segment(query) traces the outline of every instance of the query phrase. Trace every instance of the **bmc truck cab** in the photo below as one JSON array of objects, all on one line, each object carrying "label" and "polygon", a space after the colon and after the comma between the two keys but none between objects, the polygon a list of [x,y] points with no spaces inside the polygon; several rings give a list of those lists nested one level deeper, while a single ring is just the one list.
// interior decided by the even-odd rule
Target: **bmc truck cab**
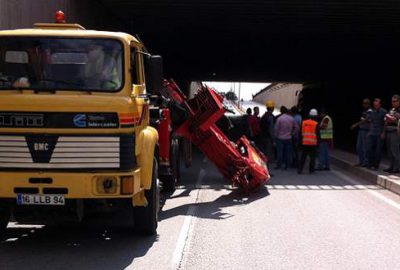
[{"label": "bmc truck cab", "polygon": [[146,53],[142,44],[133,36],[123,33],[86,30],[78,24],[55,23],[51,24],[37,24],[31,29],[6,30],[0,31],[0,235],[5,232],[10,216],[21,222],[32,219],[50,218],[72,212],[81,219],[87,211],[105,211],[110,208],[125,209],[132,213],[135,229],[146,234],[156,233],[159,204],[159,191],[157,181],[157,160],[154,155],[158,139],[157,131],[149,125],[149,105],[148,94],[162,86],[162,72],[161,59]]}]

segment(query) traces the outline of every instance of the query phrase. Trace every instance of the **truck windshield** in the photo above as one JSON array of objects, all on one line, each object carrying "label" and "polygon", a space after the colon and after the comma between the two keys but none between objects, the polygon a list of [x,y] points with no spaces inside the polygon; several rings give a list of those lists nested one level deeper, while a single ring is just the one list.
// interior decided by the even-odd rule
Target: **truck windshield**
[{"label": "truck windshield", "polygon": [[38,37],[34,38],[10,37],[0,37],[0,89],[14,89],[53,90],[75,90],[98,91],[117,91],[121,89],[123,85],[124,76],[123,71],[123,52],[122,43],[116,40],[108,39],[59,38]]}]

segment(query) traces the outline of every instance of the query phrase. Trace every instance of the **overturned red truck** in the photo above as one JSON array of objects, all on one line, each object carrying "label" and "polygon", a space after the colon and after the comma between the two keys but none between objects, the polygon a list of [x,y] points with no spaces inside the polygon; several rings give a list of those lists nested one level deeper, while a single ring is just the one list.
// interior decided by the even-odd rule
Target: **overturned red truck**
[{"label": "overturned red truck", "polygon": [[[212,89],[206,86],[201,87],[192,99],[187,99],[178,86],[173,80],[164,80],[161,92],[162,97],[167,100],[168,116],[169,118],[169,109],[175,116],[175,126],[174,133],[190,141],[202,151],[216,166],[221,173],[226,179],[231,181],[233,185],[241,187],[246,192],[253,191],[260,187],[268,181],[270,177],[266,164],[267,158],[243,136],[235,143],[230,141],[228,137],[217,127],[216,122],[223,116],[226,111],[222,103],[223,97]],[[163,130],[159,129],[160,135],[160,150],[161,148]],[[169,188],[172,183],[168,183]]]}]

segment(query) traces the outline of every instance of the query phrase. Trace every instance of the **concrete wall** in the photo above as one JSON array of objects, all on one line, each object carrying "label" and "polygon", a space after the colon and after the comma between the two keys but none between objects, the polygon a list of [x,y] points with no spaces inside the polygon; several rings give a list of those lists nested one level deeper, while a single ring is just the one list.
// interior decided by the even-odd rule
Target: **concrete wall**
[{"label": "concrete wall", "polygon": [[278,83],[274,83],[254,96],[253,99],[255,101],[262,104],[265,104],[267,100],[273,100],[275,103],[275,107],[278,108],[281,106],[285,106],[289,108],[293,106],[298,105],[298,97],[300,93],[303,88],[302,84]]},{"label": "concrete wall", "polygon": [[88,29],[105,30],[110,30],[127,31],[124,28],[124,23],[116,16],[108,11],[99,1],[89,0],[0,0],[0,30],[20,28],[31,28],[35,22],[53,22],[56,10],[61,10],[65,12],[67,22],[74,23],[78,23]]},{"label": "concrete wall", "polygon": [[[197,92],[202,86],[202,82],[198,81],[193,81],[190,83],[189,90],[188,98],[193,98],[194,96]],[[183,90],[182,88],[181,90]]]}]

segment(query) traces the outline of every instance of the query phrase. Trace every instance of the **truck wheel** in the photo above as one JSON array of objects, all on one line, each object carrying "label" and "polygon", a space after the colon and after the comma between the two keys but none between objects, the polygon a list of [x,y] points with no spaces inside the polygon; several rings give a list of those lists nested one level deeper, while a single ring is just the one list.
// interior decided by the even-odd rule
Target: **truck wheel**
[{"label": "truck wheel", "polygon": [[176,140],[173,140],[172,145],[171,143],[172,153],[171,158],[173,175],[175,179],[176,182],[180,182],[180,155],[179,146],[179,142],[176,138]]},{"label": "truck wheel", "polygon": [[0,240],[4,235],[10,218],[10,210],[8,206],[2,203],[0,203]]},{"label": "truck wheel", "polygon": [[183,140],[183,148],[185,164],[185,167],[188,168],[191,166],[192,162],[192,142],[185,138]]},{"label": "truck wheel", "polygon": [[154,235],[157,233],[158,219],[158,214],[160,206],[160,193],[158,177],[158,164],[156,159],[154,159],[152,177],[152,184],[150,190],[145,190],[145,196],[149,204],[145,207],[141,206],[137,206],[133,208],[134,214],[134,226],[136,232],[141,234],[150,235]]},{"label": "truck wheel", "polygon": [[162,186],[162,190],[166,192],[173,192],[175,191],[175,187],[176,179],[172,171],[172,174],[165,175],[161,178]]},{"label": "truck wheel", "polygon": [[162,183],[162,187],[163,191],[170,192],[171,192],[175,191],[176,185],[176,184],[179,180],[180,176],[179,165],[180,167],[179,160],[179,145],[178,140],[174,139],[171,142],[170,164],[170,167],[168,168],[169,174],[161,176],[160,177]]}]

